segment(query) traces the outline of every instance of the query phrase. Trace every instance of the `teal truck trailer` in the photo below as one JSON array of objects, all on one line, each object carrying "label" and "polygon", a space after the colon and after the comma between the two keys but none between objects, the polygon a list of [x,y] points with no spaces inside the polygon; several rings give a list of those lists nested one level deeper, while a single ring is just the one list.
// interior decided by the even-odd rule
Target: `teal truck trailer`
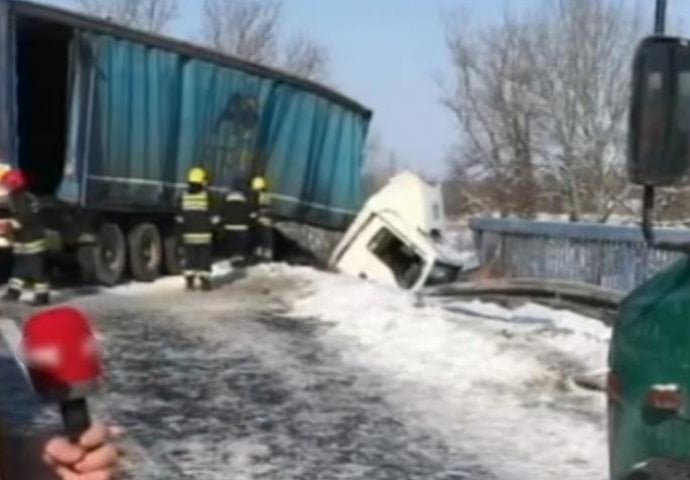
[{"label": "teal truck trailer", "polygon": [[356,214],[361,202],[361,171],[364,144],[371,114],[364,106],[322,85],[186,43],[130,29],[68,11],[22,1],[0,0],[0,127],[0,164],[21,168],[29,177],[32,189],[41,199],[46,223],[62,256],[74,259],[83,276],[106,285],[116,284],[129,271],[135,280],[150,281],[163,272],[175,273],[179,269],[174,223],[175,203],[191,166],[202,166],[211,173],[212,189],[219,194],[237,184],[246,185],[254,174],[267,177],[275,218],[342,231]]}]

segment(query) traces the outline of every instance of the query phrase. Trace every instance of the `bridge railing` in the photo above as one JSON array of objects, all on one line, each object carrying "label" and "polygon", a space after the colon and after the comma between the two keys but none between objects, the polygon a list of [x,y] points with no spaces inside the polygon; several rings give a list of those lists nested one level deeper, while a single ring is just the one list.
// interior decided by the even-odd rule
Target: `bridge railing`
[{"label": "bridge railing", "polygon": [[[474,231],[475,242],[482,265],[493,265],[507,276],[558,279],[582,282],[625,292],[631,290],[659,270],[682,257],[682,253],[656,248],[647,248],[639,227],[584,223],[544,222],[511,219],[477,218],[470,221],[470,228]],[[690,243],[690,229],[655,229],[656,236],[659,241],[676,243],[685,242]]]}]

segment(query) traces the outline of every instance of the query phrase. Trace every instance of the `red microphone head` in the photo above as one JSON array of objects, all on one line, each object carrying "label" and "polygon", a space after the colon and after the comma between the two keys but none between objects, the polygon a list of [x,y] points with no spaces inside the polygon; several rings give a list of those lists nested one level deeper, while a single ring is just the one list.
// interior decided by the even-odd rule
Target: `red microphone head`
[{"label": "red microphone head", "polygon": [[24,326],[23,348],[26,364],[36,391],[45,398],[60,401],[77,398],[83,398],[94,390],[99,384],[102,374],[100,346],[88,317],[79,310],[68,307],[60,307],[40,312],[27,320]]},{"label": "red microphone head", "polygon": [[12,192],[23,190],[27,188],[28,182],[27,175],[23,171],[16,169],[6,172],[2,177],[2,182],[9,191]]}]

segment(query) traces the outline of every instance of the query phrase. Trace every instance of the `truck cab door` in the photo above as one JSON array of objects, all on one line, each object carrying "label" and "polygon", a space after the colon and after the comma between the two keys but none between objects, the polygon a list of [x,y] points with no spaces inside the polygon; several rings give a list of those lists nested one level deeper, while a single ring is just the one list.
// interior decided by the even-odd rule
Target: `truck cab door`
[{"label": "truck cab door", "polygon": [[344,273],[372,280],[386,285],[393,286],[408,290],[412,290],[420,287],[429,269],[429,263],[411,239],[393,225],[380,216],[374,215],[358,234],[335,266]]},{"label": "truck cab door", "polygon": [[372,239],[376,234],[384,225],[380,218],[376,216],[372,216],[347,247],[342,254],[335,265],[336,268],[343,273],[390,286],[397,286],[397,282],[393,273],[387,265],[373,254],[368,246]]}]

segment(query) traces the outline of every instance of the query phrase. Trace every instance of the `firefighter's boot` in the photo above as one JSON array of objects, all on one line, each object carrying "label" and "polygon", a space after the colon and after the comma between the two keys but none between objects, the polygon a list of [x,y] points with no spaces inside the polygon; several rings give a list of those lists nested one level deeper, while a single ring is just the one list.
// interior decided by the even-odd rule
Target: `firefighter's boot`
[{"label": "firefighter's boot", "polygon": [[34,306],[41,307],[48,306],[50,303],[50,294],[46,292],[40,292],[42,293],[37,293],[35,294],[34,303],[33,301]]},{"label": "firefighter's boot", "polygon": [[2,300],[8,302],[16,302],[20,300],[21,294],[22,293],[20,289],[18,289],[10,287],[10,289],[9,287],[3,296],[2,295]]},{"label": "firefighter's boot", "polygon": [[185,278],[185,287],[187,291],[191,291],[195,290],[195,277],[192,275],[186,275]]},{"label": "firefighter's boot", "polygon": [[201,290],[204,292],[208,292],[212,290],[213,288],[211,280],[209,277],[201,277],[200,280],[201,286]]}]

